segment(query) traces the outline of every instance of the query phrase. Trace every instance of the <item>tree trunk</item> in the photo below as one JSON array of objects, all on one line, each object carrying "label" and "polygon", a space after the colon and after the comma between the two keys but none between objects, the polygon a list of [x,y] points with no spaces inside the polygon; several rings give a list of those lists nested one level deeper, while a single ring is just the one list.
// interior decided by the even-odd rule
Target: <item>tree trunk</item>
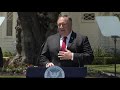
[{"label": "tree trunk", "polygon": [[[22,28],[23,38],[21,40],[22,51],[21,50],[22,54],[21,54],[23,59],[24,57],[24,62],[28,64],[37,65],[39,64],[39,59],[40,59],[39,55],[40,56],[43,44],[48,36],[49,36],[56,33],[57,31],[56,23],[57,21],[58,16],[60,12],[18,12],[18,19],[20,20],[21,28]],[[18,51],[20,55],[20,52],[19,52],[21,49],[16,50]]]}]

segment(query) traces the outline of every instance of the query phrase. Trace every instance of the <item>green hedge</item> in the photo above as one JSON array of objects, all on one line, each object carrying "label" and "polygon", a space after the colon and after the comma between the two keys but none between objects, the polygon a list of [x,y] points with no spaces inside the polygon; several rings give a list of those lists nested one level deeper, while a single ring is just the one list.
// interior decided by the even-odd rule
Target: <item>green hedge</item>
[{"label": "green hedge", "polygon": [[[100,65],[113,64],[115,63],[115,58],[113,57],[95,57],[92,63],[94,65]],[[120,64],[120,57],[117,57],[116,59],[116,63],[119,64]]]},{"label": "green hedge", "polygon": [[3,53],[3,57],[12,57],[13,55],[14,54],[8,51],[4,51]]}]

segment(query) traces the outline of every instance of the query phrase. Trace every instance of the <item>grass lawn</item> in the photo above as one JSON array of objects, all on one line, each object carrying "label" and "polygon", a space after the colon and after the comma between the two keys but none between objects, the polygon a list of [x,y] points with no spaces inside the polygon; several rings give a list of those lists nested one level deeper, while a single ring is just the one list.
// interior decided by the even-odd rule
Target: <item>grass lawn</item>
[{"label": "grass lawn", "polygon": [[26,78],[26,76],[0,76],[0,78]]},{"label": "grass lawn", "polygon": [[[115,65],[113,64],[109,64],[111,65],[87,65],[88,69],[88,70],[91,69],[95,71],[100,71],[105,72],[114,73],[115,71]],[[116,73],[119,73],[120,75],[120,64],[116,64]],[[88,71],[88,72],[89,72],[89,71]]]}]

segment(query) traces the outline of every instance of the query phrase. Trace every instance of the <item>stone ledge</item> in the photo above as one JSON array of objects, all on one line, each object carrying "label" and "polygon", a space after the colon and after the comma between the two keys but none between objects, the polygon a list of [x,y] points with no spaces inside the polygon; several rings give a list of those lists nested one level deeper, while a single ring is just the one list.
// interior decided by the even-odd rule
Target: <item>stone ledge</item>
[{"label": "stone ledge", "polygon": [[4,60],[9,60],[11,58],[9,57],[3,57]]}]

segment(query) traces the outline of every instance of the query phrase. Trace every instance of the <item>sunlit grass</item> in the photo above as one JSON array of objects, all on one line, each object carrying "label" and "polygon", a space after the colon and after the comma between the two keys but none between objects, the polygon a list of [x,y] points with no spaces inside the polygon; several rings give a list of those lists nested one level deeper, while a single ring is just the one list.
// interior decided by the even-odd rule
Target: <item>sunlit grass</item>
[{"label": "sunlit grass", "polygon": [[2,75],[4,76],[0,76],[0,78],[26,78],[26,76],[6,76]]},{"label": "sunlit grass", "polygon": [[[113,73],[115,72],[115,65],[114,64],[110,64],[108,65],[87,65],[88,68],[96,71],[106,72]],[[120,64],[116,64],[116,73],[120,73]]]}]

